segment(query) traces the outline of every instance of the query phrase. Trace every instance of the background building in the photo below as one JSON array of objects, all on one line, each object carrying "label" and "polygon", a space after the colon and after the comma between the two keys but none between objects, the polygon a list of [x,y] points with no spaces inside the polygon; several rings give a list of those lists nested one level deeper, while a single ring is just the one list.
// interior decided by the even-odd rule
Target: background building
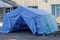
[{"label": "background building", "polygon": [[[53,14],[56,18],[57,22],[60,23],[60,0],[0,0],[1,1],[0,4],[1,2],[0,7],[0,16],[1,14],[0,18],[1,20],[0,21],[2,21],[3,17],[3,13],[4,14],[11,11],[12,10],[18,7],[19,6],[28,6],[29,7],[41,9]],[[7,5],[8,5],[8,6],[7,7]],[[5,6],[6,6],[6,7],[5,8]],[[3,10],[4,10],[4,11],[3,12]],[[1,18],[1,16],[2,16],[2,17]]]},{"label": "background building", "polygon": [[56,18],[57,22],[60,23],[60,0],[10,0],[14,2],[19,6],[22,6],[20,5],[31,7],[41,9],[53,14]]}]

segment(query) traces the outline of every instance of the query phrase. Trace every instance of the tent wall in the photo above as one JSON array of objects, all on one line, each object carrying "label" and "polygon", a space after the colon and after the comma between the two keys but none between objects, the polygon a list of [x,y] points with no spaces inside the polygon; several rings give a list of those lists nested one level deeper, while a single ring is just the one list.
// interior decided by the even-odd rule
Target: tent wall
[{"label": "tent wall", "polygon": [[[6,33],[10,32],[16,29],[17,28],[17,29],[21,29],[21,25],[20,27],[17,25],[22,24],[28,25],[25,27],[24,25],[25,29],[26,27],[30,29],[31,30],[33,34],[44,34],[44,33],[48,34],[58,31],[58,27],[54,16],[50,14],[49,14],[46,12],[42,10],[36,9],[25,7],[18,7],[18,8],[6,14],[4,18],[4,24],[3,25],[1,33],[2,32]],[[54,20],[53,21],[53,19],[54,19]],[[6,25],[6,23],[7,23],[7,24]],[[15,28],[15,29],[14,29],[14,28]]]}]

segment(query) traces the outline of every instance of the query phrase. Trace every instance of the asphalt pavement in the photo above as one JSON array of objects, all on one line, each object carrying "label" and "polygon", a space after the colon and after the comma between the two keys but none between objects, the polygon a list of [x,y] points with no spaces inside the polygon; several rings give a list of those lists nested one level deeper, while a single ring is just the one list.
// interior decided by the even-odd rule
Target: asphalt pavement
[{"label": "asphalt pavement", "polygon": [[[54,33],[55,34],[43,35],[45,36],[41,35],[33,35],[31,31],[30,30],[26,31],[28,30],[24,30],[22,31],[21,29],[20,31],[16,31],[9,33],[1,33],[0,31],[0,40],[60,40],[60,32]],[[1,26],[0,29],[1,31]]]},{"label": "asphalt pavement", "polygon": [[60,40],[60,34],[56,35],[52,34],[54,35],[48,35],[44,36],[40,35],[33,35],[30,30],[27,31],[25,30],[21,31],[17,31],[19,32],[16,31],[11,33],[0,33],[0,40]]}]

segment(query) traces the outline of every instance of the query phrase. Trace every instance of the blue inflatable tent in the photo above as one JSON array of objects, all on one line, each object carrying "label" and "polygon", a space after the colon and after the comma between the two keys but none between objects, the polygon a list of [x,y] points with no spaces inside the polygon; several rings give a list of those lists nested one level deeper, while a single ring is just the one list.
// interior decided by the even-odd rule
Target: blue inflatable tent
[{"label": "blue inflatable tent", "polygon": [[54,16],[53,15],[48,13],[43,10],[42,10],[31,8],[20,6],[22,7],[19,7],[16,9],[8,13],[4,16],[4,21],[3,26],[1,30],[1,32],[6,33],[8,33],[14,30],[18,30],[25,29],[29,28],[33,34],[44,34],[44,33],[48,34],[58,31],[58,27]]}]

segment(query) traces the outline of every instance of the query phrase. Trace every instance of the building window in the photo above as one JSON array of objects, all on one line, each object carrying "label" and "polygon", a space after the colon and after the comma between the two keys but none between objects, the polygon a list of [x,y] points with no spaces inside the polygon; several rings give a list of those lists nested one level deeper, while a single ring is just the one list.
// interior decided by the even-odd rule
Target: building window
[{"label": "building window", "polygon": [[49,1],[47,0],[42,0],[47,3]]},{"label": "building window", "polygon": [[30,8],[38,8],[38,6],[27,6]]},{"label": "building window", "polygon": [[17,8],[18,7],[14,7],[10,8],[5,8],[5,13],[9,12]]},{"label": "building window", "polygon": [[52,14],[57,17],[60,17],[60,4],[56,4],[52,5]]},{"label": "building window", "polygon": [[5,8],[5,13],[9,12],[14,8]]}]

